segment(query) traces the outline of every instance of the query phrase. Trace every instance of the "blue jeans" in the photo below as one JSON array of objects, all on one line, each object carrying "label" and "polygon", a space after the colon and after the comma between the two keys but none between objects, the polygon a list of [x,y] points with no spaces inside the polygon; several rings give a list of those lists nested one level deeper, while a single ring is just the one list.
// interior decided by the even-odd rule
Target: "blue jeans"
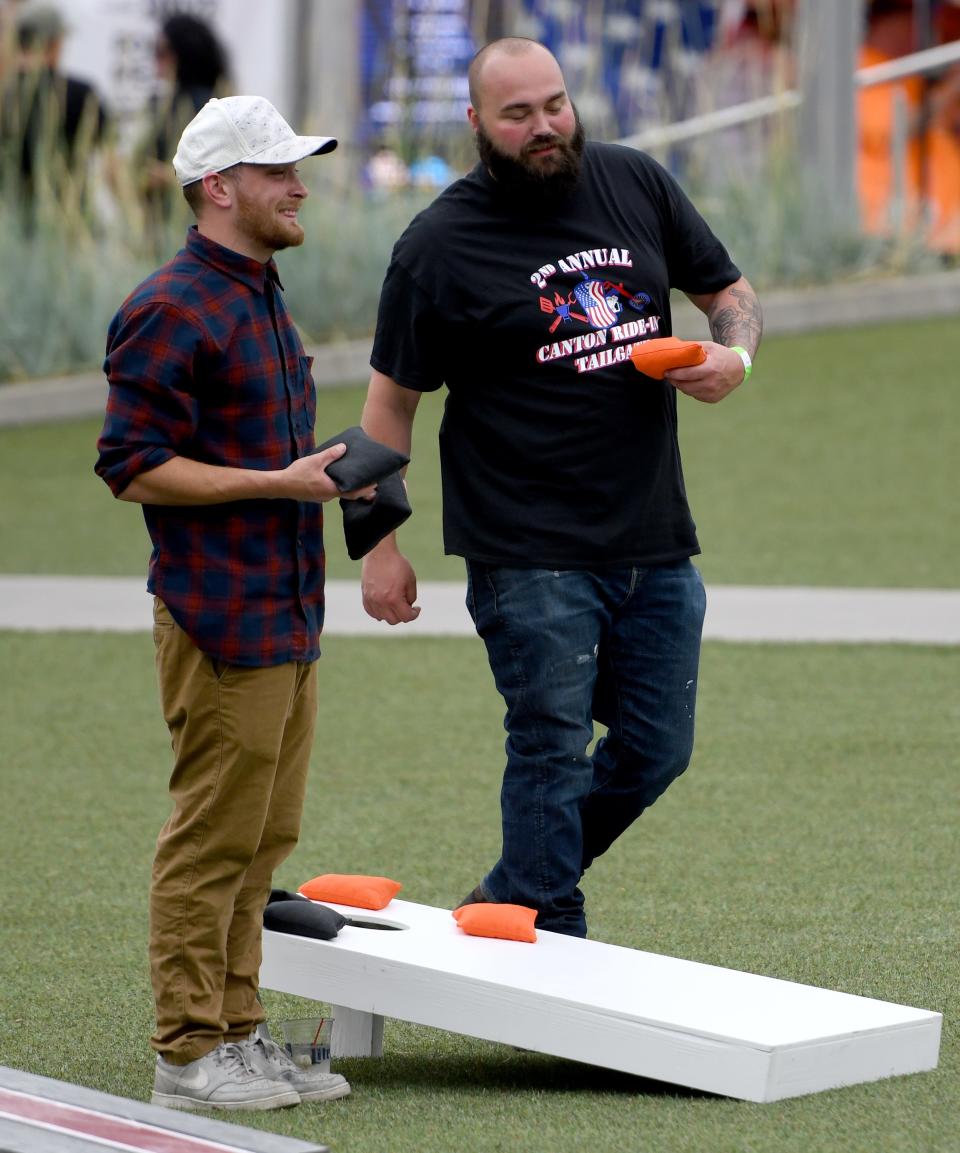
[{"label": "blue jeans", "polygon": [[[501,794],[503,844],[501,857],[479,886],[487,899],[537,908],[537,927],[577,936],[587,935],[582,895],[578,886],[585,869],[686,769],[692,753],[699,654],[706,598],[698,570],[687,560],[643,568],[628,566],[595,571],[504,568],[467,560],[467,605],[486,647],[495,682],[506,703],[507,759]],[[590,756],[587,750],[594,736],[594,719],[608,728]]]}]

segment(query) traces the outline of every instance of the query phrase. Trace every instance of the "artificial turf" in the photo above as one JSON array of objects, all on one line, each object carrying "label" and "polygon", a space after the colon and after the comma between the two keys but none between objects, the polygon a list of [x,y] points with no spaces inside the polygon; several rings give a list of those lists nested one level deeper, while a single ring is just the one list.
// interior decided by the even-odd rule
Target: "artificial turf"
[{"label": "artificial turf", "polygon": [[[960,327],[951,319],[769,338],[762,346],[751,382],[714,407],[680,397],[681,444],[688,490],[703,549],[700,563],[707,583],[897,587],[955,587],[960,569],[960,535],[955,532],[960,425],[956,418],[956,366],[960,357]],[[0,503],[0,572],[143,575],[149,549],[139,509],[114,500],[93,472],[98,418],[52,425],[0,429],[0,488],[12,498]],[[414,515],[401,532],[401,542],[423,579],[462,579],[462,561],[442,555],[436,435],[443,399],[437,393],[421,400],[408,479]],[[362,387],[320,391],[317,430],[325,437],[360,420]],[[328,571],[332,578],[356,577],[360,566],[346,558],[336,505],[328,510]],[[644,387],[642,377],[626,366],[628,387]]]},{"label": "artificial turf", "polygon": [[[355,1089],[346,1101],[242,1118],[245,1123],[329,1144],[339,1153],[590,1149],[591,1153],[955,1153],[960,1146],[957,1009],[960,974],[956,649],[897,646],[712,645],[704,647],[697,750],[691,768],[590,873],[586,882],[592,936],[617,943],[938,1010],[946,1017],[937,1071],[763,1106],[732,1101],[398,1022],[387,1022],[385,1059],[339,1062]],[[165,815],[169,744],[156,704],[149,636],[0,633],[0,781],[4,876],[0,914],[0,1063],[139,1099],[149,1094],[151,1006],[145,952],[147,882],[153,842]],[[708,583],[956,587],[960,561],[954,469],[959,454],[954,385],[960,338],[952,320],[767,340],[750,384],[718,407],[681,400],[681,442]],[[276,879],[290,888],[321,871],[372,872],[398,877],[408,899],[449,906],[471,887],[498,849],[497,794],[502,763],[501,711],[477,640],[417,638],[413,630],[404,641],[329,636],[321,666],[321,714],[302,842]],[[98,419],[0,431],[0,571],[142,576],[148,549],[138,509],[114,501],[92,472]],[[422,579],[460,578],[460,561],[440,554],[435,434],[441,399],[425,397],[417,424],[410,484],[415,513],[403,536]],[[358,420],[362,389],[320,393],[320,422],[325,435]],[[327,551],[331,577],[356,576],[333,523]],[[311,1002],[265,993],[272,1019],[314,1010]]]},{"label": "artificial turf", "polygon": [[[592,935],[607,941],[943,1011],[946,1020],[938,1070],[763,1106],[733,1101],[398,1022],[387,1022],[385,1059],[340,1061],[355,1093],[340,1103],[242,1117],[245,1123],[331,1145],[344,1153],[584,1149],[597,1150],[919,1153],[953,1153],[960,1127],[957,1013],[960,982],[960,860],[956,848],[958,710],[954,693],[956,653],[944,647],[713,645],[703,653],[698,749],[689,771],[591,871],[585,883]],[[0,829],[6,859],[0,964],[0,1063],[141,1099],[151,1089],[150,998],[145,953],[145,899],[153,840],[167,812],[168,739],[156,706],[149,636],[4,633],[0,649],[7,687],[0,701],[4,792]],[[497,788],[502,762],[501,710],[476,640],[328,638],[321,664],[321,712],[302,842],[276,878],[288,888],[324,871],[383,873],[403,881],[405,898],[448,907],[477,880],[498,846]],[[271,1019],[312,1013],[314,1003],[266,992]]]}]

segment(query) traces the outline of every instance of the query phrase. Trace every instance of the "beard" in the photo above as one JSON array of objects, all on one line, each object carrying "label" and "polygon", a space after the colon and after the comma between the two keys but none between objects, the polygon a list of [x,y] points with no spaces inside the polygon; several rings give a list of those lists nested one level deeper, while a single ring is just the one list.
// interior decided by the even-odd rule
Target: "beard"
[{"label": "beard", "polygon": [[[527,144],[518,157],[511,156],[500,150],[479,125],[474,136],[480,159],[498,185],[518,200],[541,207],[545,204],[557,204],[567,199],[575,189],[579,180],[585,137],[583,125],[575,109],[575,129],[569,140],[555,134],[543,134]],[[547,163],[538,163],[534,156],[535,150],[551,144],[558,151]]]},{"label": "beard", "polygon": [[278,216],[273,208],[268,208],[249,199],[238,189],[238,204],[237,225],[243,234],[261,246],[276,251],[302,245],[305,238],[304,230],[297,221]]}]

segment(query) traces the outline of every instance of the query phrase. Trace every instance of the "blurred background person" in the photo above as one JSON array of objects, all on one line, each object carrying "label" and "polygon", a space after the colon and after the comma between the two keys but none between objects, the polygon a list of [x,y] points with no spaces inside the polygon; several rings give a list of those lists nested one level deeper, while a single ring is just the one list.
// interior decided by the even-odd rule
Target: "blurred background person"
[{"label": "blurred background person", "polygon": [[80,78],[62,73],[60,64],[66,25],[60,11],[51,4],[23,4],[17,11],[14,24],[13,64],[3,90],[0,114],[0,154],[5,192],[15,194],[25,212],[28,222],[32,222],[38,209],[38,197],[47,196],[62,211],[80,211],[85,205],[90,178],[90,170],[96,151],[107,139],[109,122],[105,106],[93,86]]},{"label": "blurred background person", "polygon": [[[706,56],[700,73],[701,113],[771,96],[780,96],[797,85],[794,40],[796,17],[796,0],[726,0],[721,4],[715,49]],[[710,138],[715,144],[700,162],[700,172],[709,174],[710,181],[733,182],[744,177],[759,179],[772,156],[777,156],[783,148],[784,120],[775,116],[727,128]]]},{"label": "blurred background person", "polygon": [[171,161],[182,131],[209,99],[230,93],[229,66],[226,51],[209,25],[199,18],[187,13],[175,13],[164,20],[159,28],[154,49],[159,88],[149,99],[146,114],[147,122],[136,152],[140,189],[146,216],[146,234],[155,247],[161,244],[175,203],[180,207]]},{"label": "blurred background person", "polygon": [[411,174],[409,168],[397,152],[384,144],[372,154],[365,166],[363,176],[365,186],[376,193],[383,192],[387,193],[409,187],[411,180]]},{"label": "blurred background person", "polygon": [[[857,175],[863,228],[870,234],[893,237],[920,232],[928,248],[949,261],[960,255],[960,69],[955,64],[934,75],[914,75],[861,89],[857,97],[859,136]],[[870,0],[859,61],[861,68],[882,64],[933,45],[920,42],[913,0]],[[932,43],[945,43],[960,37],[960,13],[955,3],[937,3],[932,10]]]}]

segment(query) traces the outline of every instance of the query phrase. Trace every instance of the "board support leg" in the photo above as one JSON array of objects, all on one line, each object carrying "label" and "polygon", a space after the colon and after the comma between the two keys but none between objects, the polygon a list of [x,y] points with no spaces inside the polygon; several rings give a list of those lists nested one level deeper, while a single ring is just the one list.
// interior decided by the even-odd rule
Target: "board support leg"
[{"label": "board support leg", "polygon": [[334,1019],[331,1043],[331,1056],[336,1057],[381,1057],[383,1053],[383,1017],[373,1013],[350,1009],[340,1005],[331,1005],[331,1015]]}]

